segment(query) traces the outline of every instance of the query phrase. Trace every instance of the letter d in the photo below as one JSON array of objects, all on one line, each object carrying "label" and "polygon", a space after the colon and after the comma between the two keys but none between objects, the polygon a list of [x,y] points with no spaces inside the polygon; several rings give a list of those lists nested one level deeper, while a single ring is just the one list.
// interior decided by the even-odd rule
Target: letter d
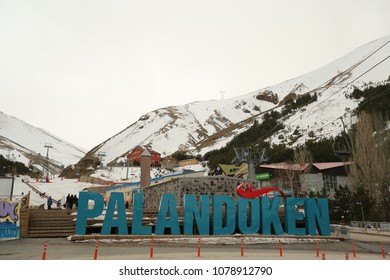
[{"label": "letter d", "polygon": [[[77,214],[76,228],[75,233],[78,235],[82,235],[86,234],[86,227],[88,218],[93,218],[97,217],[102,214],[104,206],[104,199],[102,195],[98,193],[90,192],[79,192],[79,198]],[[89,200],[94,201],[94,205],[93,209],[88,209]]]}]

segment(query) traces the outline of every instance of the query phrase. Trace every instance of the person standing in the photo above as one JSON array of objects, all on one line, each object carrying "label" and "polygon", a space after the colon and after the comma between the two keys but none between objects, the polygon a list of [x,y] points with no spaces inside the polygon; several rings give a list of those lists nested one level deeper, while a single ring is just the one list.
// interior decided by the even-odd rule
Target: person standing
[{"label": "person standing", "polygon": [[69,199],[69,209],[71,210],[73,208],[74,198],[73,194],[72,194]]},{"label": "person standing", "polygon": [[70,195],[69,192],[66,198],[66,209],[70,209]]},{"label": "person standing", "polygon": [[52,203],[52,199],[50,195],[47,201],[48,210],[52,209],[51,208]]},{"label": "person standing", "polygon": [[74,195],[73,199],[74,201],[74,206],[76,210],[78,207],[78,199],[77,195]]}]

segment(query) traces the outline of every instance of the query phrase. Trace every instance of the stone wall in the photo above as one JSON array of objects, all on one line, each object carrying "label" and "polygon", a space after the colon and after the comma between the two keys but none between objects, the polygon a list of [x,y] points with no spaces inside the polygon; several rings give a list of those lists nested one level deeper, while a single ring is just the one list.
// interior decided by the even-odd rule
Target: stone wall
[{"label": "stone wall", "polygon": [[113,183],[112,181],[108,181],[93,177],[91,177],[87,175],[82,175],[81,177],[80,175],[80,180],[78,181],[82,182],[94,184],[100,185],[104,185],[108,186]]},{"label": "stone wall", "polygon": [[177,206],[179,207],[183,206],[183,194],[195,194],[198,200],[201,195],[227,195],[237,199],[236,187],[243,182],[250,183],[258,189],[258,182],[223,176],[210,176],[208,177],[177,178],[161,184],[145,188],[144,191],[144,208],[154,209],[158,209],[159,207],[162,194],[167,193],[175,194]]}]

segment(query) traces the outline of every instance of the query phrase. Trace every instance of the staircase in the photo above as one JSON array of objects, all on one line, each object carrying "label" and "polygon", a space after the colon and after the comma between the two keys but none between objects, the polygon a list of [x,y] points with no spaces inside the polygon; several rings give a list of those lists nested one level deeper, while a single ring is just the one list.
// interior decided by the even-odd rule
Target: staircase
[{"label": "staircase", "polygon": [[76,215],[70,215],[75,211],[69,210],[53,209],[49,210],[39,209],[29,209],[29,216],[27,237],[67,237],[75,233],[75,221],[72,220],[76,218]]}]

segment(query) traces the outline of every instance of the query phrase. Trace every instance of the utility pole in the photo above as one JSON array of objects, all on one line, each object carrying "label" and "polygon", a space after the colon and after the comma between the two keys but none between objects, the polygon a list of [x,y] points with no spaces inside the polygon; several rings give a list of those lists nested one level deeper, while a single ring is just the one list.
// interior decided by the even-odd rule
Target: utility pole
[{"label": "utility pole", "polygon": [[47,164],[46,169],[46,182],[47,182],[51,181],[49,179],[49,149],[52,148],[53,148],[51,144],[48,143],[43,147],[47,148],[46,163]]},{"label": "utility pole", "polygon": [[128,156],[130,155],[127,155],[126,158],[127,167],[126,174],[126,180],[128,180],[129,176],[129,161]]},{"label": "utility pole", "polygon": [[221,99],[221,109],[225,108],[224,107],[225,92],[226,91],[220,91]]}]

